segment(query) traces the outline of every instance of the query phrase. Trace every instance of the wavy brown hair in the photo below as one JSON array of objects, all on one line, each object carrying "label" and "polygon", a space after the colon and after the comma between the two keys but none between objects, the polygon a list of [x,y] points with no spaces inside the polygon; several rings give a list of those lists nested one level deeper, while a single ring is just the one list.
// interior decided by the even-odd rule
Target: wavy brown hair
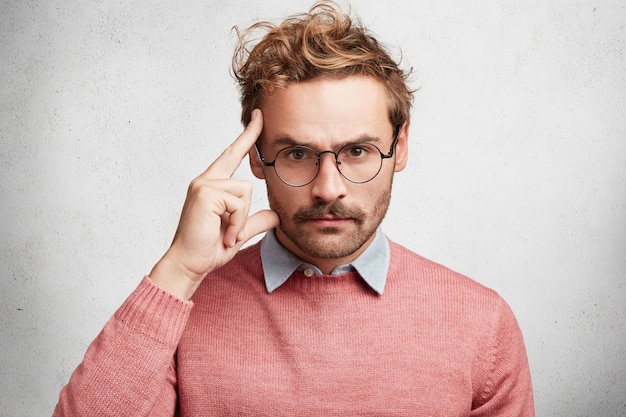
[{"label": "wavy brown hair", "polygon": [[[290,83],[321,77],[338,78],[361,75],[374,77],[384,85],[388,94],[389,117],[393,126],[399,126],[409,120],[413,93],[407,85],[408,72],[401,70],[385,49],[361,23],[358,19],[351,19],[350,12],[344,13],[333,1],[321,1],[314,4],[308,13],[291,16],[278,25],[267,22],[256,23],[243,32],[237,31],[239,41],[233,57],[232,70],[240,88],[242,109],[241,120],[245,126],[249,123],[252,110],[260,106],[265,95],[270,94],[277,88],[284,88]],[[259,33],[264,36],[259,40]]]}]

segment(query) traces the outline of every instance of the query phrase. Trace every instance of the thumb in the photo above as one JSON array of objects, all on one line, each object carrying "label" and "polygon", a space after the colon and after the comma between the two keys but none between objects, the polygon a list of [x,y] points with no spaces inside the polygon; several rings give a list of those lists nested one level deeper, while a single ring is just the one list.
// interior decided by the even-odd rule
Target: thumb
[{"label": "thumb", "polygon": [[278,226],[280,222],[278,215],[272,210],[261,210],[248,218],[244,227],[238,237],[238,243],[245,243],[253,237],[261,233],[266,232]]}]

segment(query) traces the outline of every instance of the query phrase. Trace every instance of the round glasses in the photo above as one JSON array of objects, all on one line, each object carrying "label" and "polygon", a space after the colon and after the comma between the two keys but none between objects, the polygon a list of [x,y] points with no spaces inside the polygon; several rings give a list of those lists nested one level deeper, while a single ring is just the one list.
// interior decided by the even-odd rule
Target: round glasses
[{"label": "round glasses", "polygon": [[273,167],[278,178],[286,184],[295,187],[300,187],[310,184],[318,175],[322,155],[327,153],[334,155],[336,165],[338,170],[345,179],[353,183],[360,184],[368,182],[375,178],[382,168],[383,159],[392,158],[398,137],[399,129],[397,129],[389,154],[384,154],[374,145],[370,143],[356,143],[346,145],[337,151],[325,150],[318,153],[309,147],[301,146],[291,146],[281,149],[276,155],[274,161],[270,162],[265,160],[257,143],[255,146],[261,162],[264,166]]}]

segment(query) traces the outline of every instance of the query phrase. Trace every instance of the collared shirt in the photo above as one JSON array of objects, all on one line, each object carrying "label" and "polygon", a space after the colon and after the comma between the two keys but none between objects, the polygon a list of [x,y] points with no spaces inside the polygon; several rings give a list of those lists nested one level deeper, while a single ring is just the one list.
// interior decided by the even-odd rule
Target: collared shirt
[{"label": "collared shirt", "polygon": [[[269,294],[285,283],[290,276],[297,270],[301,270],[307,275],[323,275],[320,269],[301,260],[281,245],[276,238],[274,230],[267,232],[261,244],[261,256],[266,288]],[[386,282],[390,259],[390,250],[388,241],[380,229],[378,229],[375,238],[360,256],[349,264],[341,265],[335,268],[330,275],[335,275],[356,271],[369,286],[380,295],[382,295]]]}]

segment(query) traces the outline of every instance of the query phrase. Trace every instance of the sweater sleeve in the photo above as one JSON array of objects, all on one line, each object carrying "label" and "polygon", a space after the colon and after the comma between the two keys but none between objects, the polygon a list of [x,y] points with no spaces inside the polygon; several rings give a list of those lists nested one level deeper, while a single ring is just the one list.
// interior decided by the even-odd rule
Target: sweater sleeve
[{"label": "sweater sleeve", "polygon": [[529,366],[524,343],[520,328],[509,306],[500,298],[490,329],[483,337],[481,353],[476,359],[474,366],[477,370],[474,382],[475,386],[475,395],[470,416],[475,417],[534,417],[534,401]]},{"label": "sweater sleeve", "polygon": [[157,287],[146,276],[136,289],[115,313],[88,348],[83,360],[73,373],[68,384],[61,391],[59,400],[52,417],[74,416],[173,416],[176,408],[176,382],[175,353],[193,304],[179,299]]}]

